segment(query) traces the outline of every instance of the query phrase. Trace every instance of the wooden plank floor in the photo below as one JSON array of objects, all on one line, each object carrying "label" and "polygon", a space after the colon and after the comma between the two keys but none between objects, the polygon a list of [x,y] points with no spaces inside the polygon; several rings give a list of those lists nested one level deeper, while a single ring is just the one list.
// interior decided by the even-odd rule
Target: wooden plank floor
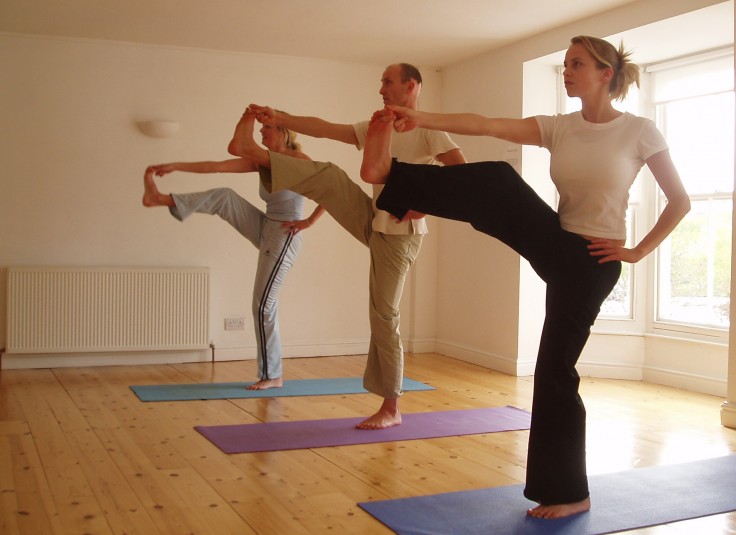
[{"label": "wooden plank floor", "polygon": [[[523,483],[528,431],[405,442],[226,456],[192,428],[197,425],[208,425],[366,416],[378,408],[379,398],[369,395],[142,403],[129,389],[129,385],[255,380],[255,361],[191,364],[0,371],[0,533],[4,534],[328,534],[387,534],[392,532],[359,508],[357,502]],[[583,379],[581,389],[588,411],[589,474],[690,461],[736,452],[736,431],[720,426],[720,399],[650,384],[615,380]],[[401,404],[404,413],[510,405],[530,410],[532,379],[507,376],[437,354],[406,355],[406,376],[436,386],[434,391],[406,393]],[[361,376],[365,356],[287,359],[285,379]],[[628,532],[641,534],[736,533],[736,513]]]}]

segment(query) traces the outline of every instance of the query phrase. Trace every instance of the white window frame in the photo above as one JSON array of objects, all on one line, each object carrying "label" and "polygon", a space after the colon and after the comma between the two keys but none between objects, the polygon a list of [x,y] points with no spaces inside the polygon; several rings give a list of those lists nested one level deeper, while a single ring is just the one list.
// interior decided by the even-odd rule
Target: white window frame
[{"label": "white window frame", "polygon": [[[675,321],[658,319],[658,290],[661,284],[658,278],[659,248],[653,257],[655,261],[650,263],[647,279],[647,308],[646,312],[647,322],[647,332],[658,335],[721,343],[728,343],[730,327],[715,327]],[[712,59],[727,56],[733,57],[733,47],[726,47],[721,49],[691,54],[686,57],[670,61],[659,62],[645,67],[643,75],[647,76],[651,73],[677,67],[683,65],[703,62]],[[661,210],[661,199],[655,182],[649,181],[648,188],[648,196],[654,201],[649,203],[650,209],[650,217],[654,218]],[[728,192],[719,194],[691,194],[691,199],[714,198],[733,199],[733,192]],[[656,121],[656,105],[665,103],[652,102],[649,106],[647,115]],[[713,93],[704,93],[697,96],[706,96]]]}]

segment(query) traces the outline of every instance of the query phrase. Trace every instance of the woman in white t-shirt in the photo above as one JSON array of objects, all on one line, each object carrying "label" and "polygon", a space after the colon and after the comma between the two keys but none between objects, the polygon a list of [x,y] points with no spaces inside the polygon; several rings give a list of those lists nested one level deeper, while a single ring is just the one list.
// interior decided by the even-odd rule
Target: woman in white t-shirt
[{"label": "woman in white t-shirt", "polygon": [[[536,364],[525,496],[540,504],[527,513],[538,518],[561,518],[591,509],[585,461],[585,409],[578,392],[579,380],[575,367],[602,304],[618,280],[622,262],[636,263],[650,253],[667,237],[690,209],[690,201],[671,159],[666,143],[652,121],[615,110],[611,100],[625,98],[629,84],[639,82],[639,68],[628,60],[628,53],[599,38],[581,36],[573,38],[565,56],[564,82],[568,96],[581,98],[582,111],[570,114],[512,119],[493,119],[473,114],[435,114],[391,106],[375,113],[369,129],[361,175],[366,182],[386,184],[376,206],[400,218],[408,209],[470,223],[474,228],[499,239],[525,257],[547,285],[546,316]],[[445,167],[413,165],[391,161],[388,151],[392,126],[399,131],[420,127],[468,135],[487,135],[515,143],[542,146],[551,151],[551,177],[561,196],[558,211],[551,209],[506,162],[484,162]],[[648,234],[635,247],[625,248],[625,218],[629,189],[642,165],[646,164],[669,202]]]}]

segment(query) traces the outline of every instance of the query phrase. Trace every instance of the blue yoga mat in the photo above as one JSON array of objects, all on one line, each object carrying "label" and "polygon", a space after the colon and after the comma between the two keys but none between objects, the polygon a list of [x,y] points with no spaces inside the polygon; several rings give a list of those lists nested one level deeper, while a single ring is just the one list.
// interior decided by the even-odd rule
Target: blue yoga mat
[{"label": "blue yoga mat", "polygon": [[[341,378],[309,379],[285,381],[283,387],[264,390],[245,390],[252,382],[206,383],[147,385],[130,386],[131,390],[138,396],[141,401],[170,401],[257,398],[265,398],[299,396],[354,394],[367,393],[362,384],[362,378]],[[406,377],[403,382],[403,390],[408,391],[433,390],[433,387]]]},{"label": "blue yoga mat", "polygon": [[393,500],[362,503],[358,505],[400,535],[477,535],[597,535],[652,526],[723,513],[736,510],[736,455],[722,457],[675,465],[642,468],[610,474],[591,476],[589,480],[592,504],[591,511],[570,517],[552,520],[535,519],[526,515],[526,510],[536,505],[522,497],[523,485],[517,485]]}]

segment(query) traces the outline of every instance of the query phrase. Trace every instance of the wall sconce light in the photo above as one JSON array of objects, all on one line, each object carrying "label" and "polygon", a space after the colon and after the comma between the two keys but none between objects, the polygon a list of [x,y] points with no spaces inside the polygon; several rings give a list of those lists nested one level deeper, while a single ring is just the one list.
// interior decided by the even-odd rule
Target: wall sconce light
[{"label": "wall sconce light", "polygon": [[146,136],[160,138],[170,137],[177,132],[180,126],[178,122],[163,120],[152,120],[150,121],[141,121],[137,123],[139,128]]}]

